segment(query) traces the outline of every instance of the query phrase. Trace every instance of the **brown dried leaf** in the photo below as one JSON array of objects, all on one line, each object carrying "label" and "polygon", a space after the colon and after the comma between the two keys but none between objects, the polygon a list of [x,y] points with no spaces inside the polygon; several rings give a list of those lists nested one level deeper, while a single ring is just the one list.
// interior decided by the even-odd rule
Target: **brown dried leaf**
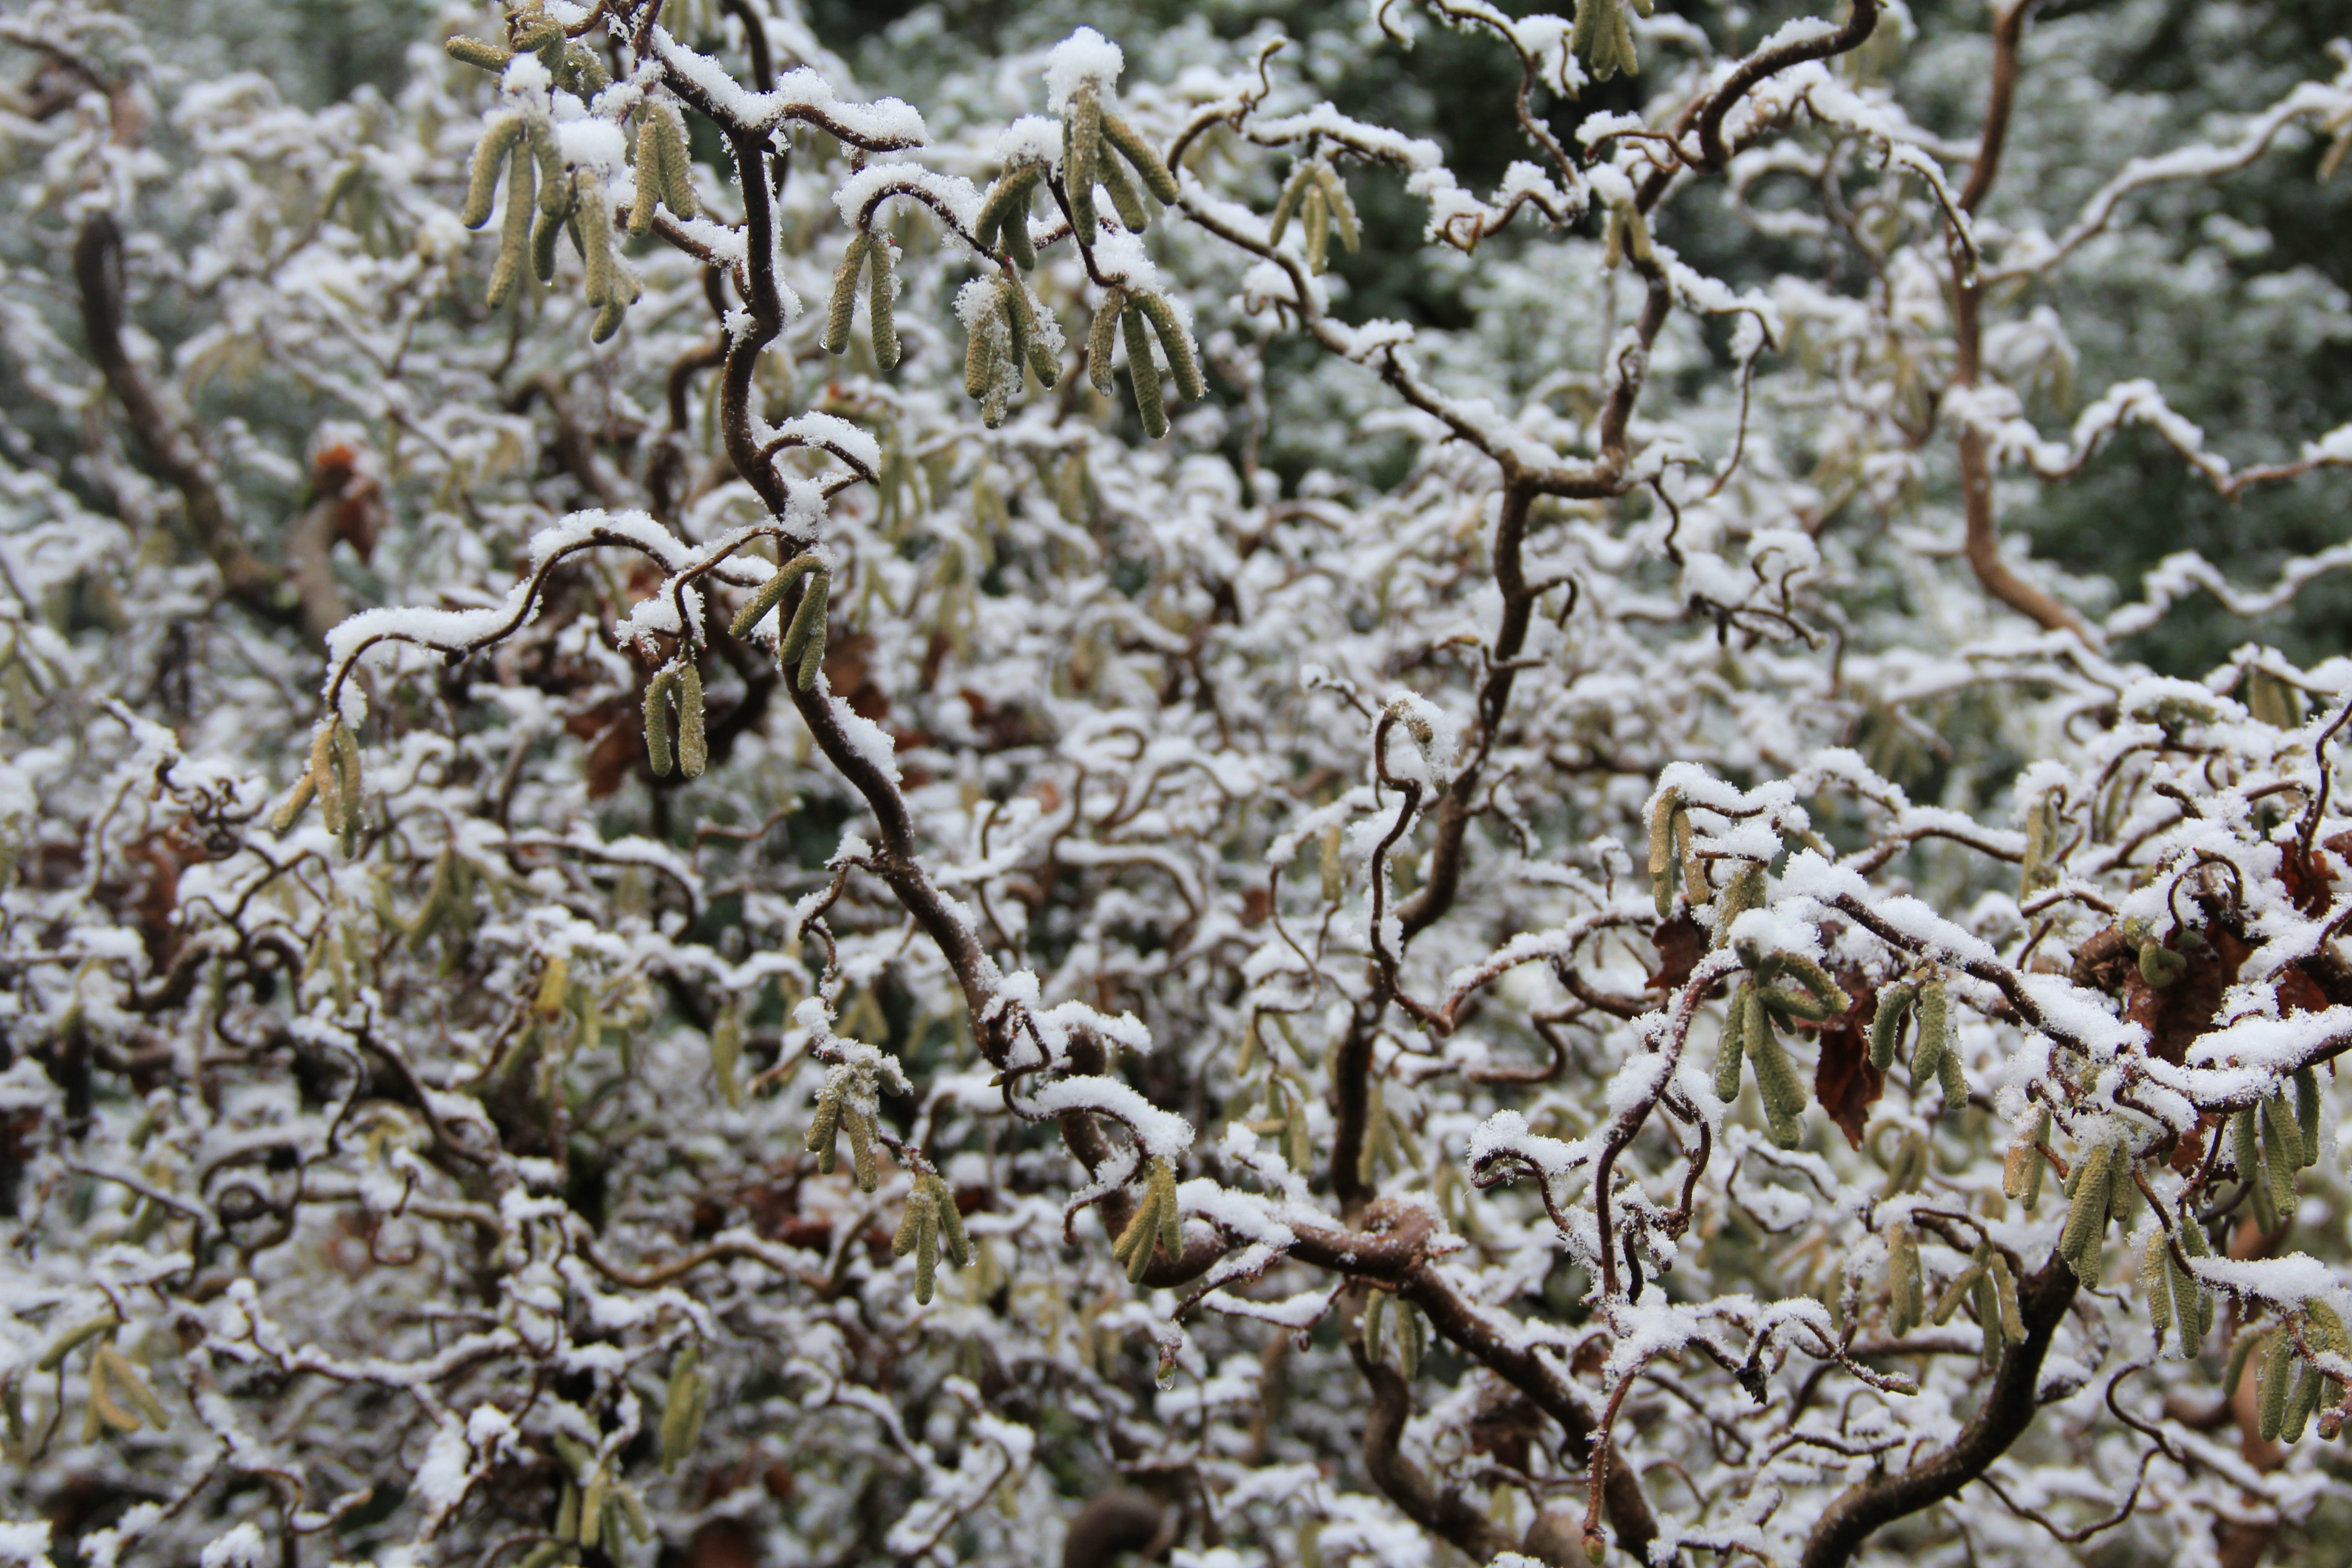
[{"label": "brown dried leaf", "polygon": [[1681,909],[1656,928],[1652,939],[1660,954],[1660,968],[1648,979],[1647,987],[1671,993],[1685,984],[1707,950],[1708,936],[1686,909]]},{"label": "brown dried leaf", "polygon": [[2148,1029],[2151,1054],[2168,1063],[2179,1064],[2192,1042],[2210,1028],[2223,996],[2253,949],[2242,936],[2216,921],[2205,931],[2207,946],[2203,952],[2182,952],[2188,963],[2180,977],[2168,986],[2149,986],[2135,963],[2125,976],[2123,984],[2124,1017]]},{"label": "brown dried leaf", "polygon": [[1817,1026],[1799,1026],[1817,1029],[1820,1044],[1814,1087],[1817,1101],[1856,1149],[1862,1148],[1869,1110],[1883,1095],[1885,1074],[1869,1061],[1869,1027],[1876,1007],[1876,992],[1858,971],[1845,971],[1836,975],[1840,984],[1855,1003],[1846,1013]]}]

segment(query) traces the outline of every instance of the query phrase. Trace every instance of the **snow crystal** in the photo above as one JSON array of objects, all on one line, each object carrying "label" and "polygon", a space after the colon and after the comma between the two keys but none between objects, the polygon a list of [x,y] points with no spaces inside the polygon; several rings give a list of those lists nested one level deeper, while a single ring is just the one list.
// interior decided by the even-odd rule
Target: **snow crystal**
[{"label": "snow crystal", "polygon": [[199,1557],[201,1568],[261,1568],[273,1556],[259,1529],[251,1521],[238,1524],[204,1547]]},{"label": "snow crystal", "polygon": [[1124,69],[1123,51],[1090,26],[1082,26],[1049,52],[1045,75],[1048,108],[1062,112],[1084,84],[1091,83],[1105,95],[1117,83]]}]

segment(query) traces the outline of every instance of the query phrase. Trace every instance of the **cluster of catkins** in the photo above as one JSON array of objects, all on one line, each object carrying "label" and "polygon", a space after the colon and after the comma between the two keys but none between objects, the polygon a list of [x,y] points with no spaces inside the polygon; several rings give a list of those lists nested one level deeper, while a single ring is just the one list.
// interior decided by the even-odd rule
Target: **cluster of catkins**
[{"label": "cluster of catkins", "polygon": [[[488,223],[502,176],[507,191],[499,251],[486,299],[494,310],[512,297],[526,261],[541,283],[554,280],[559,238],[568,234],[585,268],[585,301],[598,310],[591,334],[599,342],[615,333],[627,310],[643,293],[643,284],[616,253],[614,205],[601,174],[568,170],[546,110],[530,106],[492,115],[474,153],[462,221],[471,229]],[[657,204],[684,218],[697,213],[686,131],[677,109],[666,101],[648,100],[636,110],[635,189],[628,211],[628,232],[640,237],[651,231]],[[561,26],[531,6],[509,18],[510,48],[461,36],[446,44],[451,57],[490,71],[504,72],[518,52],[535,54],[556,86],[591,99],[610,82],[593,50],[568,37]]]}]

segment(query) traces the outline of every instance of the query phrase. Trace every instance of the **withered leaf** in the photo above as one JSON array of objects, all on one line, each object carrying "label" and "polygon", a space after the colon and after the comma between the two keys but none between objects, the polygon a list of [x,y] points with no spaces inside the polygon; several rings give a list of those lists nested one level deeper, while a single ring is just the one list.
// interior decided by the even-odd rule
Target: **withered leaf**
[{"label": "withered leaf", "polygon": [[1862,1147],[1869,1110],[1883,1095],[1885,1074],[1869,1061],[1869,1027],[1876,1008],[1876,992],[1858,971],[1844,971],[1836,975],[1841,986],[1856,1001],[1847,1012],[1817,1026],[1799,1025],[1818,1030],[1820,1047],[1814,1087],[1817,1100],[1855,1149]]},{"label": "withered leaf", "polygon": [[2202,952],[2182,952],[2187,963],[2179,979],[2162,988],[2149,985],[2136,963],[2125,975],[2123,984],[2124,1016],[2127,1021],[2140,1024],[2148,1030],[2151,1054],[2168,1063],[2180,1064],[2190,1044],[2211,1027],[2223,995],[2253,949],[2242,937],[2224,923],[2214,921],[2205,931],[2206,946]]},{"label": "withered leaf", "polygon": [[1706,932],[1685,907],[1655,928],[1652,940],[1660,955],[1659,968],[1647,981],[1647,987],[1671,993],[1685,984],[1700,960],[1706,954],[1708,939]]}]

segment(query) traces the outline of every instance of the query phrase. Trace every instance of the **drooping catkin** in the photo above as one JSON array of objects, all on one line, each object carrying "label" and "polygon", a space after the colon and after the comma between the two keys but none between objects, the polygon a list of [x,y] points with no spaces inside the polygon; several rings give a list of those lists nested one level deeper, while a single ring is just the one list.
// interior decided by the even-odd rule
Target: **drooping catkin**
[{"label": "drooping catkin", "polygon": [[845,1098],[844,1087],[837,1076],[830,1076],[819,1094],[816,1109],[803,1144],[804,1152],[817,1154],[819,1173],[832,1174],[837,1166],[837,1138]]},{"label": "drooping catkin", "polygon": [[2308,1363],[2298,1363],[2297,1369],[2284,1405],[2280,1434],[2281,1439],[2290,1444],[2298,1442],[2304,1435],[2315,1410],[2320,1394],[2326,1382],[2325,1375]]},{"label": "drooping catkin", "polygon": [[1351,254],[1359,252],[1360,246],[1360,227],[1357,213],[1347,187],[1335,168],[1326,163],[1315,165],[1315,178],[1328,203],[1330,225],[1345,249]]},{"label": "drooping catkin", "polygon": [[315,773],[305,771],[287,796],[272,813],[270,824],[274,831],[281,835],[290,830],[310,805],[317,793],[317,780]]},{"label": "drooping catkin", "polygon": [[770,613],[791,585],[807,574],[820,569],[820,558],[813,552],[803,552],[788,562],[750,597],[730,624],[731,634],[740,639],[747,637],[757,623]]},{"label": "drooping catkin", "polygon": [[678,719],[677,755],[680,774],[688,779],[700,777],[707,766],[709,758],[702,684],[698,667],[690,662],[680,667],[676,692]]},{"label": "drooping catkin", "polygon": [[1173,1164],[1164,1158],[1154,1157],[1148,1183],[1150,1195],[1159,1215],[1158,1241],[1162,1253],[1171,1261],[1181,1258],[1183,1251],[1181,1223]]},{"label": "drooping catkin", "polygon": [[1120,161],[1117,157],[1102,156],[1097,159],[1097,176],[1102,187],[1109,196],[1122,226],[1131,233],[1142,233],[1149,226],[1150,214],[1139,192]]},{"label": "drooping catkin", "polygon": [[1077,238],[1083,244],[1092,244],[1097,224],[1093,196],[1101,149],[1101,109],[1095,84],[1087,81],[1074,93],[1065,111],[1065,149],[1064,170],[1067,195]]},{"label": "drooping catkin", "polygon": [[1118,330],[1127,304],[1126,290],[1116,286],[1107,290],[1093,317],[1088,336],[1087,355],[1089,379],[1096,391],[1107,396],[1115,394],[1116,384],[1113,358]]},{"label": "drooping catkin", "polygon": [[2239,1179],[2250,1183],[2256,1181],[2259,1173],[2260,1153],[2258,1121],[2255,1111],[2251,1108],[2235,1112],[2231,1119],[2234,1157]]},{"label": "drooping catkin", "polygon": [[1278,247],[1302,195],[1314,181],[1315,161],[1302,160],[1295,165],[1286,179],[1269,223],[1268,243]]},{"label": "drooping catkin", "polygon": [[1939,1296],[1928,1317],[1937,1326],[1948,1324],[1962,1304],[1973,1297],[1976,1287],[1987,1278],[1986,1249],[1981,1246],[1969,1266],[1954,1275]]},{"label": "drooping catkin", "polygon": [[1714,1072],[1714,1089],[1717,1099],[1728,1104],[1738,1098],[1741,1079],[1745,1044],[1748,1031],[1747,1012],[1753,1000],[1749,984],[1744,983],[1733,992],[1719,1040]]},{"label": "drooping catkin", "polygon": [[862,229],[853,232],[835,274],[825,328],[821,342],[827,353],[839,354],[846,351],[852,328],[856,292],[868,248],[876,243],[875,237]]},{"label": "drooping catkin", "polygon": [[509,111],[494,119],[478,142],[473,156],[467,195],[460,213],[460,220],[467,229],[478,228],[488,220],[500,175],[509,153],[527,134],[524,117]]},{"label": "drooping catkin", "polygon": [[830,574],[821,569],[811,574],[803,598],[783,637],[779,641],[779,666],[788,668],[799,665],[794,676],[799,690],[810,690],[823,660],[829,605]]},{"label": "drooping catkin", "polygon": [[895,252],[887,239],[877,236],[868,251],[868,300],[870,341],[877,367],[886,371],[895,368],[900,359],[901,346],[895,324],[895,300],[898,286],[895,271]]},{"label": "drooping catkin", "polygon": [[510,154],[506,202],[500,234],[500,245],[486,295],[486,303],[493,310],[502,307],[520,283],[529,258],[530,233],[535,212],[536,166],[528,148],[518,141]]},{"label": "drooping catkin", "polygon": [[931,1300],[934,1288],[940,1229],[939,1204],[936,1191],[929,1182],[918,1180],[910,1191],[904,1216],[892,1243],[894,1255],[904,1258],[911,1254],[916,1259],[915,1298],[919,1305],[927,1305]]},{"label": "drooping catkin", "polygon": [[1328,198],[1319,183],[1309,186],[1301,203],[1306,257],[1310,273],[1318,276],[1326,270],[1330,224]]},{"label": "drooping catkin", "polygon": [[542,212],[560,216],[568,210],[572,199],[570,176],[550,118],[535,110],[523,111],[524,138],[539,165],[540,198]]},{"label": "drooping catkin", "polygon": [[1007,279],[1002,290],[1012,353],[1035,374],[1042,385],[1049,389],[1058,383],[1059,368],[1051,347],[1041,330],[1026,289],[1019,281]]},{"label": "drooping catkin", "polygon": [[972,326],[969,335],[964,367],[964,387],[969,397],[977,400],[987,397],[996,378],[999,333],[1003,331],[998,312],[992,310]]},{"label": "drooping catkin", "polygon": [[969,1268],[975,1259],[976,1253],[964,1225],[952,1191],[940,1177],[931,1174],[923,1178],[932,1185],[942,1243],[951,1264],[958,1268]]},{"label": "drooping catkin", "polygon": [[633,237],[642,237],[650,233],[663,183],[662,156],[654,106],[649,102],[640,107],[637,119],[634,170],[635,188],[632,195],[627,230]]},{"label": "drooping catkin", "polygon": [[1647,823],[1647,870],[1652,884],[1657,917],[1663,921],[1672,915],[1675,862],[1674,855],[1674,818],[1682,811],[1678,793],[1665,790],[1654,797],[1650,805]]},{"label": "drooping catkin", "polygon": [[1990,1272],[1993,1284],[2003,1339],[2011,1344],[2022,1343],[2026,1336],[2014,1275],[2002,1253],[1995,1249],[1990,1260]]},{"label": "drooping catkin", "polygon": [[2159,1345],[2172,1321],[2174,1310],[2172,1267],[2165,1232],[2158,1226],[2154,1230],[2144,1249],[2141,1264],[2140,1283],[2146,1300],[2151,1325]]},{"label": "drooping catkin", "polygon": [[1108,110],[1098,110],[1101,133],[1108,145],[1129,163],[1152,195],[1163,204],[1174,205],[1180,198],[1180,186],[1173,173],[1149,142],[1120,117]]},{"label": "drooping catkin", "polygon": [[2265,1442],[2278,1439],[2284,1430],[2290,1378],[2294,1363],[2293,1342],[2284,1326],[2273,1334],[2258,1374],[2257,1407],[2259,1434]]},{"label": "drooping catkin", "polygon": [[1807,1102],[1807,1094],[1772,1026],[1759,994],[1750,994],[1747,1049],[1767,1113],[1769,1134],[1776,1146],[1785,1149],[1796,1148],[1802,1141],[1802,1112]]},{"label": "drooping catkin", "polygon": [[2131,1151],[2118,1148],[2109,1163],[2109,1217],[2117,1223],[2129,1225],[2139,1209],[2142,1195],[2136,1179],[2137,1157]]},{"label": "drooping catkin", "polygon": [[2306,1066],[2296,1070],[2293,1077],[2294,1098],[2294,1119],[2303,1147],[2304,1163],[2306,1167],[2316,1163],[2319,1152],[2320,1117],[2320,1093],[2315,1073],[2312,1067]]},{"label": "drooping catkin", "polygon": [[674,766],[667,707],[668,695],[677,678],[676,667],[663,668],[648,682],[644,698],[643,719],[649,766],[657,777],[667,777]]},{"label": "drooping catkin", "polygon": [[1890,1310],[1889,1331],[1896,1339],[1907,1334],[1923,1321],[1923,1279],[1916,1236],[1907,1223],[1899,1223],[1890,1228],[1887,1238]]},{"label": "drooping catkin", "polygon": [[850,1142],[853,1173],[856,1186],[863,1193],[874,1193],[878,1184],[878,1173],[874,1145],[874,1123],[872,1112],[861,1096],[846,1099],[843,1111],[843,1122]]},{"label": "drooping catkin", "polygon": [[1205,398],[1205,384],[1191,339],[1169,301],[1158,293],[1145,291],[1136,295],[1136,302],[1150,321],[1167,361],[1180,397],[1189,403]]},{"label": "drooping catkin", "polygon": [[1396,1345],[1399,1373],[1408,1382],[1414,1380],[1426,1348],[1426,1326],[1419,1312],[1410,1303],[1401,1300],[1395,1303],[1393,1313],[1396,1320]]},{"label": "drooping catkin", "polygon": [[1381,1361],[1382,1330],[1389,1304],[1389,1292],[1373,1289],[1363,1310],[1362,1319],[1363,1352],[1367,1361],[1377,1363]]},{"label": "drooping catkin", "polygon": [[1939,1077],[1941,1059],[1950,1047],[1948,992],[1940,981],[1925,984],[1919,991],[1916,1012],[1916,1038],[1914,1047],[1912,1073],[1915,1091],[1932,1077]]},{"label": "drooping catkin", "polygon": [[1159,369],[1149,347],[1149,329],[1141,310],[1130,305],[1122,314],[1122,333],[1136,408],[1146,436],[1156,440],[1165,436],[1171,426],[1162,401]]},{"label": "drooping catkin", "polygon": [[1916,988],[1909,984],[1897,984],[1885,988],[1879,994],[1870,1030],[1870,1059],[1873,1066],[1883,1071],[1892,1065],[1899,1040],[1903,1021],[1916,994]]},{"label": "drooping catkin", "polygon": [[2047,1163],[2044,1147],[2053,1125],[2048,1109],[2041,1110],[2033,1133],[2011,1145],[2004,1166],[2004,1195],[2020,1200],[2029,1213],[2036,1207]]},{"label": "drooping catkin", "polygon": [[[2274,1114],[2274,1108],[2283,1109],[2276,1100],[2264,1100],[2259,1111],[2265,1133],[2263,1161],[2269,1202],[2281,1222],[2293,1219],[2298,1204],[2295,1177],[2300,1163],[2300,1142],[2286,1142],[2295,1136],[2290,1131],[2281,1137],[2283,1121],[2286,1129],[2292,1129],[2292,1118]],[[2265,1229],[2275,1229],[2275,1225],[2265,1225]]]},{"label": "drooping catkin", "polygon": [[2079,1278],[2089,1279],[2095,1274],[2112,1197],[2111,1167],[2115,1153],[2111,1145],[2098,1144],[2082,1152],[2074,1173],[2075,1180],[2072,1206],[2057,1249]]},{"label": "drooping catkin", "polygon": [[1989,1266],[1976,1274],[1971,1293],[1971,1304],[1977,1315],[1980,1330],[1980,1360],[1990,1363],[1997,1361],[2006,1342],[2000,1320],[1998,1292]]},{"label": "drooping catkin", "polygon": [[[530,240],[530,262],[534,276],[542,283],[551,282],[555,273],[557,245],[569,222],[572,206],[569,176],[561,176],[553,187],[542,185],[540,209],[534,219]],[[551,209],[545,193],[551,188],[558,192],[558,204]]]},{"label": "drooping catkin", "polygon": [[2282,1166],[2289,1173],[2302,1169],[2311,1163],[2306,1158],[2298,1120],[2289,1110],[2283,1097],[2273,1096],[2261,1101],[2260,1111],[2263,1142],[2274,1165]]},{"label": "drooping catkin", "polygon": [[982,250],[996,247],[1001,237],[1010,240],[1010,228],[1017,224],[1025,233],[1030,195],[1044,173],[1042,166],[1032,162],[1006,169],[985,196],[975,224],[974,238]]},{"label": "drooping catkin", "polygon": [[681,112],[676,105],[664,101],[656,104],[656,112],[662,128],[660,137],[662,202],[681,220],[697,217],[699,208],[693,184],[690,145]]}]

